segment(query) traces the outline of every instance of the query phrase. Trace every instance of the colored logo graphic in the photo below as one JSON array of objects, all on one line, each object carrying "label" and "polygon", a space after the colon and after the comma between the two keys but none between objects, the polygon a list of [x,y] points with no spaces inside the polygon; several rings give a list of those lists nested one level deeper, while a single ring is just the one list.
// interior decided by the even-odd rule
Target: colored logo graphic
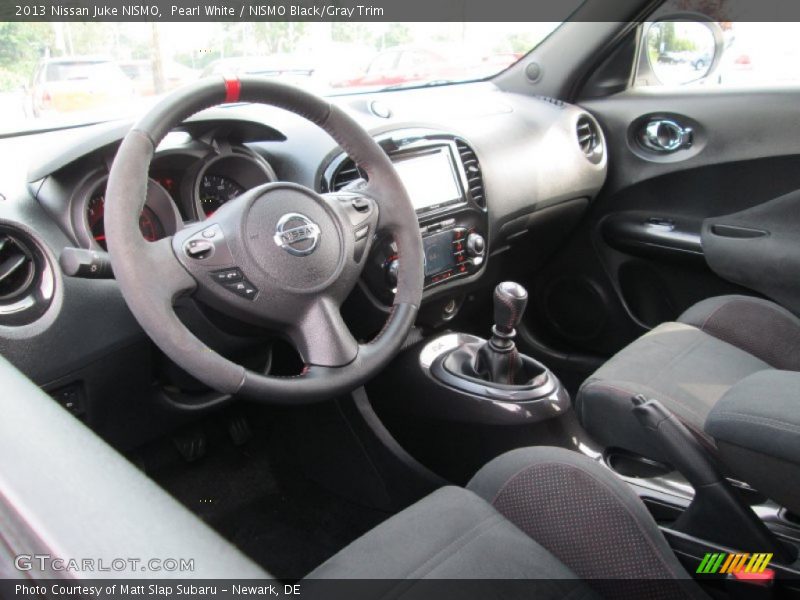
[{"label": "colored logo graphic", "polygon": [[745,573],[763,573],[768,566],[773,556],[773,553],[757,553],[753,554],[745,553],[707,553],[698,567],[695,573],[702,574],[724,574],[744,572]]}]

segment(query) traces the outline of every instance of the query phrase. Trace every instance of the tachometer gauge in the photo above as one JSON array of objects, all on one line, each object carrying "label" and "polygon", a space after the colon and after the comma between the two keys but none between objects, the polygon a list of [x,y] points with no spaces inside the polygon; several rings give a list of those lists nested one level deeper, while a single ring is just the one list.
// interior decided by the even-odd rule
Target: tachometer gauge
[{"label": "tachometer gauge", "polygon": [[240,195],[244,190],[244,188],[232,180],[223,176],[206,174],[202,177],[199,187],[199,196],[201,207],[206,217],[210,216],[220,208],[224,204]]},{"label": "tachometer gauge", "polygon": [[[104,227],[104,215],[105,193],[101,191],[91,197],[88,203],[86,212],[87,220],[91,234],[97,244],[105,250],[107,248]],[[148,241],[157,241],[165,236],[164,229],[160,221],[154,212],[149,207],[145,206],[139,220],[139,226],[143,236]]]}]

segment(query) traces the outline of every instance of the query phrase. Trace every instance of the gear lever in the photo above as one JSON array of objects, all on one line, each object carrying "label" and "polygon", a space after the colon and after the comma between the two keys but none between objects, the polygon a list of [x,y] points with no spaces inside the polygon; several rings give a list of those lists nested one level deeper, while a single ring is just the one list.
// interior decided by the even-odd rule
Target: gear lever
[{"label": "gear lever", "polygon": [[497,285],[494,292],[494,323],[491,339],[478,350],[474,367],[476,373],[481,377],[494,383],[513,384],[518,383],[517,378],[522,372],[522,360],[516,348],[514,341],[516,334],[516,328],[520,322],[527,304],[528,294],[524,287],[517,283],[508,281]]},{"label": "gear lever", "polygon": [[516,334],[515,328],[519,325],[527,304],[528,294],[524,287],[515,282],[507,281],[497,285],[494,292],[494,316],[495,324],[493,328],[493,336],[491,341],[505,348],[509,344],[513,345],[513,339]]}]

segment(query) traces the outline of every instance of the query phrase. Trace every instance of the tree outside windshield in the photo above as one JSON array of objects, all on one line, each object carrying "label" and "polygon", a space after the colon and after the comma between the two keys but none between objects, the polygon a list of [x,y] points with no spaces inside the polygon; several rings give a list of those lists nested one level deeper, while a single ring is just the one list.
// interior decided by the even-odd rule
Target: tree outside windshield
[{"label": "tree outside windshield", "polygon": [[16,23],[0,23],[0,131],[16,131],[104,120],[138,114],[157,98],[175,88],[207,75],[260,75],[293,84],[324,96],[482,79],[502,71],[532,49],[559,24],[555,23],[371,23],[335,22],[173,23]]}]

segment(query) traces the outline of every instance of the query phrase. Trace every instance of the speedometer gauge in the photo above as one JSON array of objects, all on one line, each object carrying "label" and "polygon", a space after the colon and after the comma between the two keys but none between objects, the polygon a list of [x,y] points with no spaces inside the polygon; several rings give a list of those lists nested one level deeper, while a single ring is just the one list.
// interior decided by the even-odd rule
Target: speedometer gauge
[{"label": "speedometer gauge", "polygon": [[199,187],[199,196],[201,207],[206,217],[210,216],[220,208],[224,204],[240,195],[244,190],[244,188],[229,178],[217,175],[209,175],[207,174],[202,177]]}]

